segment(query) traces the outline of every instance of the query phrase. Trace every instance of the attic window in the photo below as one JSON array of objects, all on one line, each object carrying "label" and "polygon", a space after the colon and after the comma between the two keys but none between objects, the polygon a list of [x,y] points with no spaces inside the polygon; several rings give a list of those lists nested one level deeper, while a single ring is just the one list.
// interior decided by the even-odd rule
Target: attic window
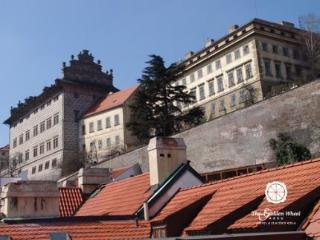
[{"label": "attic window", "polygon": [[49,233],[49,239],[52,240],[71,240],[71,239],[67,233],[61,232],[57,232],[53,233]]},{"label": "attic window", "polygon": [[164,157],[165,155],[166,154],[160,153],[160,157]]},{"label": "attic window", "polygon": [[0,235],[0,240],[10,240],[11,238],[9,236],[5,235]]}]

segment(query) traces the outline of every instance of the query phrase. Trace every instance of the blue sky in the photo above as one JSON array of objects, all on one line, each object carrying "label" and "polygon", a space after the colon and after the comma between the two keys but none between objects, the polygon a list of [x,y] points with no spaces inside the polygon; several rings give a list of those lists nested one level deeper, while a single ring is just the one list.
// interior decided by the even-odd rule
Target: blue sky
[{"label": "blue sky", "polygon": [[[57,78],[61,77],[62,61],[68,62],[71,54],[77,55],[82,49],[89,49],[96,58],[101,60],[105,69],[114,68],[114,85],[119,88],[123,88],[135,84],[140,75],[150,54],[160,54],[169,64],[182,58],[187,51],[200,49],[208,38],[218,39],[226,34],[228,27],[234,24],[243,24],[255,17],[278,22],[284,20],[297,23],[299,16],[307,14],[320,12],[320,1],[314,0],[222,0],[107,0],[40,0],[17,1],[13,0],[0,0],[0,79],[1,83],[0,102],[0,119],[2,123],[9,115],[10,106],[15,106],[19,101],[31,95],[36,95],[40,93],[44,86],[49,85]],[[7,126],[0,124],[0,146],[9,143],[9,132]]]}]

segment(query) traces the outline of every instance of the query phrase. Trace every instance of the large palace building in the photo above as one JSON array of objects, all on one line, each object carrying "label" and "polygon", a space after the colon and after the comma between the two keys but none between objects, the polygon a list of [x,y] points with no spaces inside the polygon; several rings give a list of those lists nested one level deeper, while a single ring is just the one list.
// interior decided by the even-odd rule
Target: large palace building
[{"label": "large palace building", "polygon": [[11,164],[15,168],[16,173],[31,179],[37,179],[56,180],[60,178],[64,171],[71,170],[79,164],[79,142],[79,121],[81,117],[97,100],[111,92],[119,91],[113,85],[113,80],[112,71],[103,72],[99,61],[95,62],[93,57],[86,49],[79,54],[77,59],[71,56],[70,65],[63,64],[63,78],[55,80],[54,84],[49,87],[45,87],[43,91],[39,96],[26,98],[23,103],[19,103],[17,107],[11,109],[11,116],[4,122],[10,126],[10,158]]},{"label": "large palace building", "polygon": [[307,67],[305,59],[303,59],[301,49],[301,41],[300,34],[302,30],[294,27],[293,23],[285,22],[279,24],[257,19],[255,19],[241,27],[236,25],[231,27],[228,34],[217,41],[211,40],[207,41],[205,48],[195,53],[189,52],[184,60],[178,64],[184,67],[185,70],[182,78],[178,79],[176,84],[185,85],[189,91],[195,95],[196,99],[196,104],[189,106],[180,106],[185,110],[197,106],[203,106],[208,120],[243,107],[247,104],[251,104],[272,95],[278,93],[282,86],[293,86],[298,81],[304,81],[306,77]]}]

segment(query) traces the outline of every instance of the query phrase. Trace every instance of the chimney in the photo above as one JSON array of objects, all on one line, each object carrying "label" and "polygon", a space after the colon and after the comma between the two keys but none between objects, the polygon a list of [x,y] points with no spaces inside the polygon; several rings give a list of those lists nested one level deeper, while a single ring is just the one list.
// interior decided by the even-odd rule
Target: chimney
[{"label": "chimney", "polygon": [[1,196],[1,212],[5,217],[10,218],[27,218],[50,217],[59,217],[59,191],[56,182],[52,181],[20,181],[13,183],[9,183],[2,187]]},{"label": "chimney", "polygon": [[110,171],[108,168],[90,168],[84,169],[86,168],[81,168],[78,173],[78,186],[83,190],[81,191],[85,194],[89,194],[93,192],[99,185],[108,183],[112,181],[112,179]]},{"label": "chimney", "polygon": [[281,21],[281,23],[280,24],[286,27],[293,28],[295,27],[294,23],[285,21]]},{"label": "chimney", "polygon": [[186,59],[187,59],[193,56],[194,52],[192,51],[190,51],[186,53],[185,58]]},{"label": "chimney", "polygon": [[240,27],[237,25],[231,25],[233,26],[229,27],[228,32],[231,33],[238,29]]},{"label": "chimney", "polygon": [[163,180],[171,174],[181,163],[187,163],[186,152],[186,146],[184,142],[183,138],[156,137],[150,140],[147,150],[148,150],[149,166],[150,176],[150,185],[152,186],[160,184]]},{"label": "chimney", "polygon": [[205,47],[207,47],[211,46],[214,42],[214,40],[212,39],[208,39],[205,44]]}]

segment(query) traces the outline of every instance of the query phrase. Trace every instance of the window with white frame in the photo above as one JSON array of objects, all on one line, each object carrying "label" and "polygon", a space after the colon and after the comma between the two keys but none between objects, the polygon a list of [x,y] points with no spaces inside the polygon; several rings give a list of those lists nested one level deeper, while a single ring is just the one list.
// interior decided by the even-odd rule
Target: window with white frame
[{"label": "window with white frame", "polygon": [[194,82],[195,81],[195,77],[193,72],[191,75],[190,73],[190,83]]},{"label": "window with white frame", "polygon": [[240,83],[244,82],[243,81],[243,77],[242,68],[241,67],[237,69],[236,70],[237,78],[237,82]]},{"label": "window with white frame", "polygon": [[230,106],[233,107],[236,105],[236,96],[237,95],[233,94],[231,96],[230,102]]},{"label": "window with white frame", "polygon": [[106,128],[111,128],[111,124],[110,117],[107,117],[106,120]]},{"label": "window with white frame", "polygon": [[249,79],[253,77],[252,69],[251,64],[252,63],[249,63],[245,65],[246,79]]},{"label": "window with white frame", "polygon": [[199,79],[203,77],[203,73],[202,69],[200,69],[197,71],[198,79]]},{"label": "window with white frame", "polygon": [[228,64],[232,62],[232,54],[230,53],[226,55],[226,63]]},{"label": "window with white frame", "polygon": [[199,85],[199,99],[201,100],[205,99],[205,89],[204,84],[200,84],[202,85]]},{"label": "window with white frame", "polygon": [[55,138],[54,136],[53,143],[53,147],[54,149],[58,147],[58,136],[56,136]]},{"label": "window with white frame", "polygon": [[114,124],[115,126],[120,125],[120,121],[119,116],[117,113],[114,117]]},{"label": "window with white frame", "polygon": [[212,64],[211,63],[207,65],[207,74],[213,73],[212,72]]},{"label": "window with white frame", "polygon": [[53,117],[54,121],[53,119],[53,125],[57,125],[59,122],[59,113],[56,113]]},{"label": "window with white frame", "polygon": [[89,124],[89,131],[90,133],[94,132],[94,124],[95,123],[91,122]]},{"label": "window with white frame", "polygon": [[211,96],[215,94],[214,85],[214,80],[211,80],[209,81],[208,82],[209,96]]},{"label": "window with white frame", "polygon": [[217,77],[218,91],[219,92],[225,91],[224,90],[224,86],[223,79],[222,75],[218,77]]},{"label": "window with white frame", "polygon": [[120,136],[116,135],[118,136],[115,136],[115,145],[119,145],[120,143]]},{"label": "window with white frame", "polygon": [[220,69],[221,67],[221,63],[220,59],[218,60],[216,60],[215,65],[216,65],[216,69]]},{"label": "window with white frame", "polygon": [[243,48],[243,54],[246,55],[250,53],[249,45],[245,45]]},{"label": "window with white frame", "polygon": [[238,50],[235,50],[234,54],[235,56],[236,61],[238,58],[239,60],[241,56],[240,51],[240,49],[236,49]]},{"label": "window with white frame", "polygon": [[228,77],[229,87],[231,87],[235,86],[234,76],[234,72],[232,71],[230,71],[227,73]]}]

